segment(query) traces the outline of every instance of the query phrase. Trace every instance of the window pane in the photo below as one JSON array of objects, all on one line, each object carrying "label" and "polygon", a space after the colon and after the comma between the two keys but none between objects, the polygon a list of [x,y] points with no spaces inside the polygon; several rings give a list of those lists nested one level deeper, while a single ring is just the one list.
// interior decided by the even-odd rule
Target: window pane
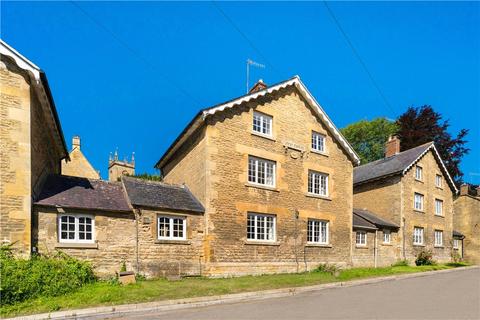
[{"label": "window pane", "polygon": [[256,240],[260,240],[275,241],[275,217],[258,214],[247,214],[247,239]]}]

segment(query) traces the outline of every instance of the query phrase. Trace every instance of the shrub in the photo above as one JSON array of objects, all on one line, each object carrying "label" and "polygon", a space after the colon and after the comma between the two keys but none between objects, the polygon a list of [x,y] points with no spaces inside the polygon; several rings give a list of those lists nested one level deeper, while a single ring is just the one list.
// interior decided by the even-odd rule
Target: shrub
[{"label": "shrub", "polygon": [[75,290],[88,283],[95,281],[95,277],[92,268],[89,263],[77,260],[63,253],[59,252],[51,256],[45,256],[35,255],[28,259],[15,258],[8,249],[2,248],[0,251],[0,267],[1,283],[0,288],[1,304],[12,304],[40,296],[58,296]]},{"label": "shrub", "polygon": [[394,263],[391,265],[392,267],[407,266],[409,265],[409,261],[406,259],[402,260],[399,260]]},{"label": "shrub", "polygon": [[422,250],[417,256],[416,260],[415,261],[416,266],[427,265],[434,265],[435,263],[433,259],[432,258],[432,252],[429,250]]},{"label": "shrub", "polygon": [[458,252],[454,251],[452,251],[451,254],[452,262],[455,263],[460,263],[462,261],[462,257],[461,256]]},{"label": "shrub", "polygon": [[320,264],[317,268],[312,271],[315,272],[320,272],[329,273],[336,276],[339,272],[340,270],[337,266],[333,264],[323,263],[324,264]]}]

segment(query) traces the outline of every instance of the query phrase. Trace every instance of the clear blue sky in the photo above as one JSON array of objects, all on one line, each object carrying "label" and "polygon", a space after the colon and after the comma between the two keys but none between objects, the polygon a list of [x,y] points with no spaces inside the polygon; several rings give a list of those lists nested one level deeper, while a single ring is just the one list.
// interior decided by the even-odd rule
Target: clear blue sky
[{"label": "clear blue sky", "polygon": [[109,152],[118,149],[121,156],[136,152],[137,172],[154,172],[153,165],[199,109],[245,94],[245,59],[250,58],[267,65],[266,69],[252,70],[252,81],[262,77],[267,84],[277,82],[298,74],[339,128],[355,121],[382,116],[394,119],[410,105],[430,104],[451,122],[451,132],[456,133],[461,127],[470,129],[468,148],[473,149],[462,163],[465,179],[480,184],[480,3],[411,2],[329,3],[332,9],[392,107],[387,107],[321,2],[293,3],[224,3],[217,3],[242,33],[236,29],[212,2],[181,3],[143,2],[79,2],[82,11],[70,2],[27,3],[1,1],[1,38],[46,71],[69,147],[72,135],[77,134],[82,137],[82,149],[94,166],[106,177]]}]

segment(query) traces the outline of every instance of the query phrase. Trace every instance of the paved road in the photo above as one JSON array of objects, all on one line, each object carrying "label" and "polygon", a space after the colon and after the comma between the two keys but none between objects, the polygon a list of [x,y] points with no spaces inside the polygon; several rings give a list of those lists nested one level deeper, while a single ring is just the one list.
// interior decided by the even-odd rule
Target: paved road
[{"label": "paved road", "polygon": [[125,318],[132,319],[207,319],[211,320],[218,319],[327,319],[480,319],[480,268],[454,272],[437,274],[422,277],[388,281],[351,287],[335,288],[314,292],[310,292],[288,297],[221,305],[157,313],[148,313],[132,315]]}]

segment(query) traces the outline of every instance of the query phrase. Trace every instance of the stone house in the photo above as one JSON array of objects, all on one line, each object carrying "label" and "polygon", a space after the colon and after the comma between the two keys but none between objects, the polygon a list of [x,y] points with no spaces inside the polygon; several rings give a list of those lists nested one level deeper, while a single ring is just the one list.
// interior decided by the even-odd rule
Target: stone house
[{"label": "stone house", "polygon": [[66,161],[66,160],[62,162],[62,174],[69,176],[83,177],[93,179],[100,179],[99,171],[95,170],[94,168],[85,156],[81,150],[81,141],[79,136],[74,136],[72,139],[72,149],[69,154],[70,161]]},{"label": "stone house", "polygon": [[[199,257],[201,251],[203,232],[203,208],[185,186],[175,186],[157,182],[151,182],[133,178],[123,177],[121,181],[109,181],[61,175],[50,175],[43,186],[40,196],[34,205],[33,224],[35,250],[42,254],[49,253],[59,250],[77,258],[91,261],[97,274],[101,276],[110,276],[119,271],[124,262],[128,269],[152,277],[171,275],[198,275],[202,273]],[[162,236],[157,238],[157,232],[161,232]],[[186,229],[187,224],[192,227]]]},{"label": "stone house", "polygon": [[0,110],[0,241],[4,244],[11,244],[18,254],[26,256],[31,253],[31,232],[32,202],[36,199],[47,176],[52,173],[60,174],[62,159],[68,159],[68,154],[57,112],[45,73],[41,69],[0,39],[0,93],[1,99]]},{"label": "stone house", "polygon": [[352,265],[356,267],[366,267],[389,266],[396,261],[395,248],[398,244],[398,235],[399,225],[384,219],[367,210],[353,208],[353,212],[352,256]]},{"label": "stone house", "polygon": [[454,209],[453,222],[456,232],[465,237],[463,241],[457,240],[455,247],[464,246],[458,249],[459,253],[463,253],[464,259],[475,264],[480,264],[480,187],[474,188],[467,184],[465,184],[460,187],[460,193],[454,202]]},{"label": "stone house", "polygon": [[156,164],[167,183],[186,184],[205,209],[203,220],[204,226],[200,256],[205,274],[216,276],[301,271],[311,269],[321,263],[334,263],[342,266],[351,265],[352,213],[353,206],[352,187],[353,167],[360,163],[357,155],[298,77],[270,86],[259,83],[246,95],[200,111],[177,138]]},{"label": "stone house", "polygon": [[354,207],[372,211],[382,218],[391,221],[399,226],[398,239],[393,245],[395,259],[406,259],[413,261],[419,252],[423,250],[432,250],[434,259],[441,262],[450,261],[453,247],[453,196],[457,193],[457,189],[445,167],[433,143],[429,143],[404,151],[400,153],[400,140],[396,137],[391,137],[387,143],[385,158],[354,168]]}]

